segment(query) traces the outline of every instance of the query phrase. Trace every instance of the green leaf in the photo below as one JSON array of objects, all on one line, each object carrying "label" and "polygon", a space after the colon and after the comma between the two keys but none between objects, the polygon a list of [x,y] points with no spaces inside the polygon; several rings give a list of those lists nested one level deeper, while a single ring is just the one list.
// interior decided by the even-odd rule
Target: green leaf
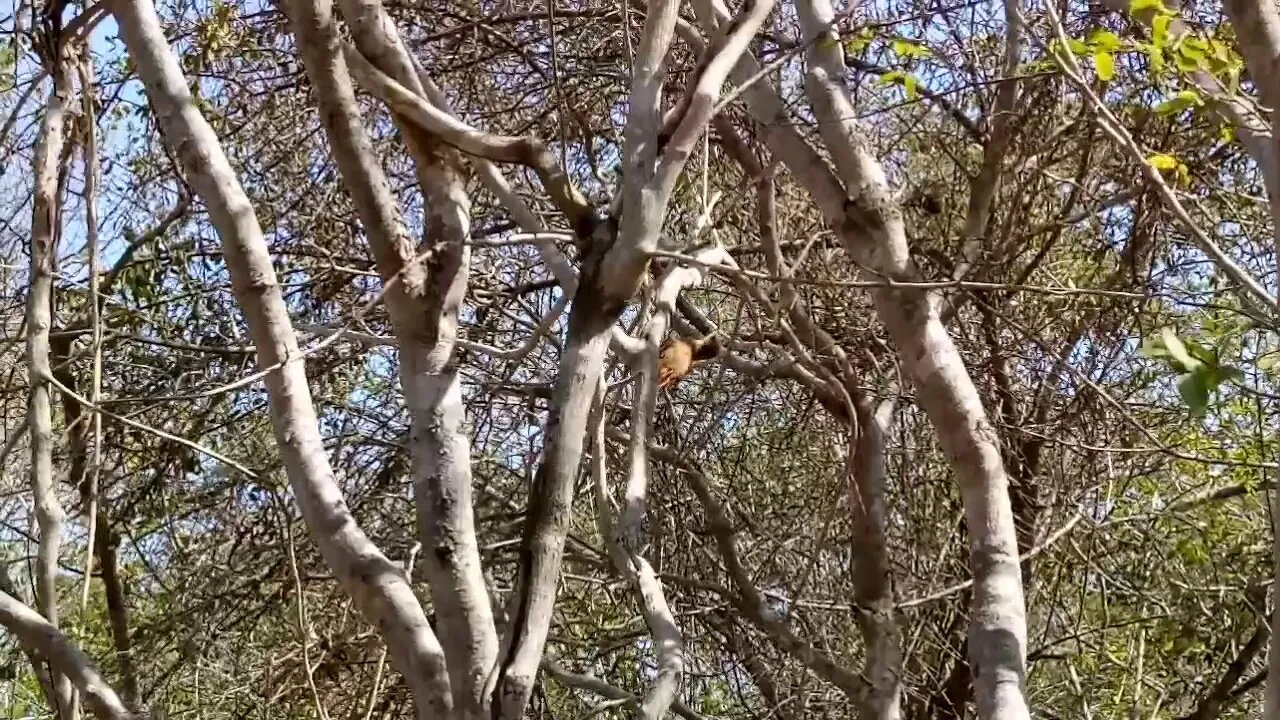
[{"label": "green leaf", "polygon": [[1189,184],[1190,180],[1189,168],[1179,160],[1171,155],[1163,154],[1156,154],[1148,157],[1146,162],[1162,174],[1167,173],[1171,171],[1175,173],[1177,180],[1181,185],[1185,185]]},{"label": "green leaf", "polygon": [[1204,105],[1203,99],[1195,92],[1191,90],[1183,90],[1167,100],[1159,104],[1155,109],[1156,113],[1160,115],[1171,115],[1193,107],[1199,107]]},{"label": "green leaf", "polygon": [[902,71],[891,71],[885,73],[878,78],[878,83],[882,85],[901,84],[906,76],[906,73]]},{"label": "green leaf", "polygon": [[1199,343],[1189,339],[1185,339],[1181,341],[1189,354],[1194,358],[1207,366],[1216,368],[1218,365],[1218,357],[1212,350]]},{"label": "green leaf", "polygon": [[1099,79],[1105,82],[1109,82],[1114,78],[1115,72],[1115,64],[1114,57],[1111,53],[1099,51],[1093,54],[1093,60],[1096,72]]},{"label": "green leaf", "polygon": [[1211,387],[1215,388],[1219,385],[1224,383],[1244,380],[1244,372],[1234,366],[1220,365],[1211,369],[1210,380]]},{"label": "green leaf", "polygon": [[903,59],[924,58],[930,57],[932,53],[928,48],[911,41],[900,38],[896,38],[892,43],[893,52],[899,57]]},{"label": "green leaf", "polygon": [[1177,386],[1179,393],[1190,409],[1193,416],[1198,417],[1203,415],[1208,405],[1210,391],[1204,373],[1195,372],[1180,374]]},{"label": "green leaf", "polygon": [[1163,71],[1165,64],[1164,51],[1162,47],[1152,44],[1144,47],[1149,59],[1152,71],[1158,74]]},{"label": "green leaf", "polygon": [[1208,55],[1210,47],[1209,43],[1201,38],[1193,37],[1185,37],[1180,46],[1181,51],[1193,57],[1202,58]]},{"label": "green leaf", "polygon": [[845,46],[847,51],[850,55],[860,55],[868,47],[875,37],[874,32],[869,28],[864,28],[847,41]]},{"label": "green leaf", "polygon": [[1181,71],[1190,73],[1200,69],[1201,62],[1202,58],[1198,59],[1193,55],[1190,55],[1180,51],[1174,54],[1174,60],[1175,64]]},{"label": "green leaf", "polygon": [[889,85],[894,84],[902,86],[908,99],[915,100],[919,98],[919,79],[915,76],[909,73],[902,71],[890,71],[880,76],[878,83],[882,85]]},{"label": "green leaf", "polygon": [[1175,14],[1160,0],[1130,0],[1129,7],[1130,14],[1137,14],[1149,10],[1156,12],[1158,14],[1170,15]]},{"label": "green leaf", "polygon": [[1200,361],[1192,357],[1183,343],[1171,328],[1166,327],[1161,329],[1161,339],[1171,358],[1180,365],[1183,372],[1193,372],[1203,365]]},{"label": "green leaf", "polygon": [[1168,46],[1169,38],[1168,32],[1172,17],[1168,15],[1157,15],[1152,22],[1152,41],[1154,45],[1162,48]]},{"label": "green leaf", "polygon": [[1159,337],[1148,338],[1143,342],[1138,351],[1139,356],[1155,360],[1161,360],[1171,358],[1170,354]]},{"label": "green leaf", "polygon": [[[1209,561],[1208,553],[1201,543],[1190,539],[1181,539],[1175,545],[1176,551],[1185,562],[1192,565],[1202,565]],[[1174,639],[1174,646],[1178,654],[1184,654],[1188,640],[1181,636]]]},{"label": "green leaf", "polygon": [[915,100],[919,99],[919,94],[918,87],[919,81],[916,76],[909,74],[904,77],[903,85],[906,95],[909,100]]},{"label": "green leaf", "polygon": [[1095,29],[1085,41],[1096,50],[1110,53],[1120,49],[1122,44],[1120,38],[1114,33],[1108,30],[1102,29]]}]

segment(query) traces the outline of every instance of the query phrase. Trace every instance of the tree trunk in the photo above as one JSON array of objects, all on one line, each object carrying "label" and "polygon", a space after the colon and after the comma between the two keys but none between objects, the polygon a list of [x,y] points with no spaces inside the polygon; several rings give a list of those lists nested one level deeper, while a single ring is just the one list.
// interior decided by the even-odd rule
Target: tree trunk
[{"label": "tree trunk", "polygon": [[[497,636],[480,561],[473,519],[470,447],[454,353],[459,307],[465,292],[469,262],[469,205],[457,152],[405,122],[399,123],[413,154],[428,212],[425,243],[431,252],[429,261],[416,257],[388,182],[364,128],[327,0],[294,0],[289,14],[337,165],[362,222],[388,292],[386,297],[399,347],[401,384],[410,413],[410,447],[419,532],[427,549],[424,558],[436,613],[450,621],[437,625],[448,664],[455,708],[466,717],[484,716],[487,703],[485,684],[497,658]],[[363,23],[356,25],[359,45],[393,46],[386,56],[398,58],[391,75],[405,86],[422,90],[410,63],[392,50],[399,45],[381,31],[388,23],[379,22],[380,6],[364,7]],[[350,15],[360,9],[349,3]]]},{"label": "tree trunk", "polygon": [[[918,401],[936,429],[943,450],[958,477],[970,535],[970,557],[975,579],[969,645],[980,717],[1019,720],[1030,717],[1024,696],[1026,621],[1016,536],[1008,487],[996,437],[972,381],[927,291],[883,287],[873,293],[876,309],[889,332],[918,391]],[[840,42],[824,42],[834,26],[834,13],[824,0],[811,0],[799,4],[800,18],[809,42],[806,86],[825,146],[831,151],[838,179],[832,178],[827,165],[785,125],[786,111],[765,85],[743,93],[755,120],[769,128],[765,141],[807,187],[854,261],[886,279],[914,280],[901,213],[889,191],[883,170],[867,148],[843,83],[845,71]],[[755,73],[758,63],[740,63],[735,76],[743,83]],[[715,15],[703,12],[703,23],[716,24]]]},{"label": "tree trunk", "polygon": [[866,647],[865,673],[871,685],[861,714],[864,720],[897,720],[901,719],[902,671],[902,655],[895,616],[892,577],[885,536],[886,514],[885,440],[891,426],[895,402],[887,399],[877,405],[865,396],[855,401],[857,414],[857,438],[851,455],[847,460],[849,466],[848,495],[852,518],[853,577],[857,619]]},{"label": "tree trunk", "polygon": [[[1239,48],[1264,106],[1271,108],[1269,143],[1253,143],[1248,145],[1252,156],[1262,170],[1271,213],[1275,259],[1280,260],[1280,108],[1277,104],[1280,100],[1280,11],[1273,2],[1260,0],[1228,0],[1223,6],[1238,37]],[[1273,588],[1271,630],[1268,659],[1268,669],[1263,716],[1264,720],[1280,720],[1280,487],[1268,491],[1273,537]]]},{"label": "tree trunk", "polygon": [[190,95],[176,59],[170,51],[154,7],[149,0],[136,0],[112,6],[120,31],[168,144],[179,158],[193,188],[205,204],[221,239],[234,294],[243,312],[253,338],[269,395],[272,424],[284,468],[304,519],[326,563],[368,621],[377,626],[388,644],[393,663],[412,688],[420,718],[449,717],[453,706],[444,654],[401,567],[384,556],[355,522],[338,487],[321,438],[300,351],[266,243],[250,203],[207,121],[201,116]]},{"label": "tree trunk", "polygon": [[[36,575],[36,606],[52,628],[59,626],[57,583],[59,553],[64,516],[53,475],[53,452],[50,345],[49,333],[52,324],[54,264],[61,225],[59,196],[61,159],[66,141],[65,119],[71,91],[71,81],[61,57],[48,60],[54,85],[40,127],[35,156],[35,179],[30,257],[30,287],[27,299],[28,420],[30,436],[30,477],[39,536]],[[70,720],[77,716],[74,693],[70,682],[57,665],[49,667],[54,695],[49,698],[57,717]]]}]

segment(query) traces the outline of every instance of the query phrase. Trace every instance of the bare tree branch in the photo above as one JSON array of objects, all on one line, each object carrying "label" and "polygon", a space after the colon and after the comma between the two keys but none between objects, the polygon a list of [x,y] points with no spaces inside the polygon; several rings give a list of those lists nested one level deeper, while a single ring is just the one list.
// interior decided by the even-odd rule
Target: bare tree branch
[{"label": "bare tree branch", "polygon": [[5,591],[0,591],[0,624],[16,637],[21,645],[36,656],[46,659],[61,670],[80,693],[89,709],[101,720],[135,720],[136,716],[127,709],[115,692],[87,657],[55,626]]},{"label": "bare tree branch", "polygon": [[[30,253],[30,285],[26,307],[28,380],[29,384],[27,412],[30,440],[29,478],[35,501],[35,512],[39,535],[36,581],[36,604],[52,628],[59,627],[57,580],[61,536],[65,514],[59,501],[53,475],[53,448],[51,391],[50,332],[54,302],[53,274],[61,228],[59,187],[62,170],[61,161],[67,136],[66,119],[73,90],[66,57],[60,55],[44,59],[54,82],[41,123],[35,158],[35,182]],[[54,666],[50,670],[53,693],[49,699],[58,718],[72,720],[77,717],[74,693],[70,681],[61,668]]]},{"label": "bare tree branch", "polygon": [[453,706],[443,652],[402,569],[383,555],[355,522],[338,487],[321,438],[298,344],[258,221],[211,127],[196,108],[179,66],[169,47],[153,5],[147,0],[114,5],[113,10],[125,44],[143,82],[150,103],[169,144],[179,155],[191,184],[206,206],[221,238],[235,296],[244,313],[258,351],[259,366],[275,369],[264,377],[271,401],[272,421],[285,470],[303,516],[329,567],[369,621],[383,629],[394,663],[414,691],[421,719],[445,716]]},{"label": "bare tree branch", "polygon": [[[420,139],[418,160],[429,211],[426,240],[434,255],[429,263],[416,259],[388,183],[364,129],[353,90],[343,64],[329,1],[301,0],[293,4],[293,23],[335,158],[367,232],[383,280],[390,288],[386,298],[400,349],[400,377],[411,418],[410,446],[420,534],[429,551],[425,555],[435,610],[452,620],[438,626],[450,674],[455,709],[465,717],[481,717],[485,706],[484,685],[497,657],[497,636],[481,566],[473,518],[469,438],[465,434],[462,400],[454,354],[458,309],[465,291],[469,261],[469,205],[462,185],[460,159],[430,138]],[[346,55],[365,63],[352,48]]]}]

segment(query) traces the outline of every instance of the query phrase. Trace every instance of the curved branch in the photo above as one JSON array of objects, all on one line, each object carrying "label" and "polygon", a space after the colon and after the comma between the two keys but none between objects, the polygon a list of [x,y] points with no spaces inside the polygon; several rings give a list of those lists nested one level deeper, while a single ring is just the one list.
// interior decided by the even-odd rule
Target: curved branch
[{"label": "curved branch", "polygon": [[448,717],[453,705],[443,651],[402,568],[386,557],[354,519],[328,460],[296,336],[263,232],[250,202],[214,132],[193,101],[178,61],[170,48],[154,6],[149,0],[134,0],[111,8],[167,143],[177,152],[194,190],[206,206],[219,235],[234,293],[256,346],[269,397],[272,424],[283,467],[307,525],[327,565],[367,620],[381,629],[394,663],[414,692],[419,718]]},{"label": "curved branch", "polygon": [[350,43],[344,43],[343,50],[347,62],[359,84],[417,127],[468,154],[498,162],[521,164],[531,168],[538,176],[558,208],[569,218],[571,225],[580,237],[591,234],[594,214],[586,200],[575,187],[546,144],[532,136],[519,137],[495,135],[475,129],[422,97],[379,70]]},{"label": "curved branch", "polygon": [[134,720],[137,716],[128,710],[116,693],[90,660],[63,633],[33,610],[6,592],[0,589],[0,625],[13,634],[27,652],[46,659],[70,680],[83,697],[85,703],[100,720]]}]

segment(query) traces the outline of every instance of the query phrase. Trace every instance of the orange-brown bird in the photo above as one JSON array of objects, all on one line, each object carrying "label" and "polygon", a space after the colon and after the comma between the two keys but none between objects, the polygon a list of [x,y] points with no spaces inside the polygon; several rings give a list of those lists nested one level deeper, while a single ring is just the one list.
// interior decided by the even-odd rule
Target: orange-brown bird
[{"label": "orange-brown bird", "polygon": [[696,364],[716,356],[721,348],[715,334],[699,340],[688,340],[678,337],[669,339],[663,342],[659,349],[659,361],[658,384],[661,389],[668,390],[674,389],[683,378],[688,375]]}]

